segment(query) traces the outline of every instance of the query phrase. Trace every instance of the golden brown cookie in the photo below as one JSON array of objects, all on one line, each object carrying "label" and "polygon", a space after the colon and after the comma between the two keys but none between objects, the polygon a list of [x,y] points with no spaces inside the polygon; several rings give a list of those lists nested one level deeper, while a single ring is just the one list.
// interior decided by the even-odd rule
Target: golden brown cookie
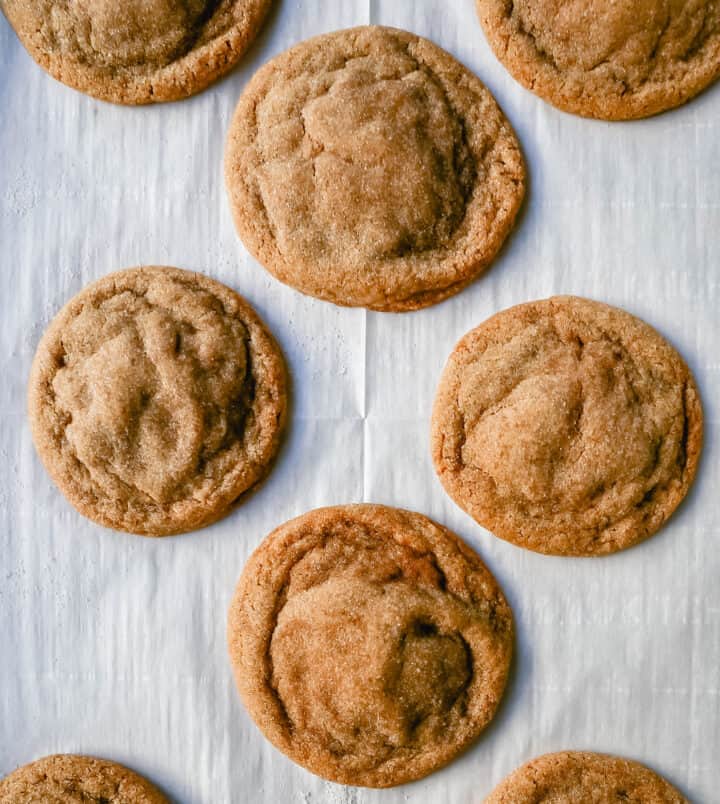
[{"label": "golden brown cookie", "polygon": [[573,804],[669,804],[688,804],[687,800],[665,780],[639,763],[618,757],[588,752],[560,752],[539,757],[523,765],[507,777],[485,800],[485,804]]},{"label": "golden brown cookie", "polygon": [[111,102],[134,105],[182,99],[202,90],[234,66],[254,39],[271,4],[271,0],[187,0],[121,0],[0,0],[0,6],[23,44],[37,63],[58,80],[89,95]]},{"label": "golden brown cookie", "polygon": [[70,755],[55,755],[43,758],[16,770],[0,781],[0,804],[168,804],[167,799],[149,782],[124,766],[110,761],[86,756]]},{"label": "golden brown cookie", "polygon": [[206,276],[174,268],[140,267],[111,274],[85,288],[60,311],[39,343],[29,381],[29,411],[34,441],[44,465],[63,493],[83,515],[109,527],[147,535],[167,535],[200,528],[226,515],[241,496],[264,477],[277,450],[286,415],[287,399],[284,361],[276,343],[251,306],[235,292]]},{"label": "golden brown cookie", "polygon": [[242,240],[256,259],[281,281],[305,293],[343,305],[391,311],[412,310],[433,304],[459,291],[484,271],[497,253],[513,225],[524,194],[525,169],[515,134],[482,81],[431,42],[401,30],[370,26],[323,35],[300,44],[266,64],[251,81],[240,100],[230,130],[226,152],[226,179],[235,222]]},{"label": "golden brown cookie", "polygon": [[477,9],[488,40],[497,57],[521,84],[562,110],[584,116],[610,120],[619,120],[646,117],[680,105],[700,92],[720,76],[720,3],[701,0],[539,0],[476,0]]},{"label": "golden brown cookie", "polygon": [[688,368],[676,351],[651,327],[622,310],[578,297],[556,297],[513,307],[494,316],[462,338],[449,358],[440,382],[432,416],[432,456],[445,489],[460,507],[499,537],[540,553],[589,556],[616,552],[654,534],[680,504],[694,479],[701,449],[703,417],[697,388]]},{"label": "golden brown cookie", "polygon": [[250,714],[268,739],[293,760],[328,780],[371,787],[387,787],[417,779],[446,764],[471,743],[492,719],[504,690],[512,651],[513,629],[511,612],[496,581],[475,553],[450,532],[420,514],[376,505],[350,505],[314,510],[283,525],[267,537],[247,563],[229,612],[228,636],[230,654],[239,691]]}]

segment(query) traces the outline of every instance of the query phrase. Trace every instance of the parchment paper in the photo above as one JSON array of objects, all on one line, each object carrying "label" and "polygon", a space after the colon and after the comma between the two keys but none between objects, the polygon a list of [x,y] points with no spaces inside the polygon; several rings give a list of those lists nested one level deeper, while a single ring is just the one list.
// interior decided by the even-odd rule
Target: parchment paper
[{"label": "parchment paper", "polygon": [[[478,802],[512,769],[537,754],[574,747],[631,756],[661,771],[696,803],[720,803],[720,526],[718,400],[720,396],[720,85],[680,110],[638,123],[610,124],[565,116],[518,86],[495,60],[484,39],[470,0],[282,0],[239,70],[195,99],[151,108],[121,108],[92,100],[50,79],[32,62],[0,15],[0,328],[2,371],[0,386],[0,775],[50,752],[86,752],[122,761],[152,779],[180,804],[243,802],[306,804]],[[304,297],[273,280],[249,257],[234,233],[222,179],[223,146],[232,109],[249,77],[267,59],[315,33],[367,23],[393,24],[432,38],[476,72],[496,95],[521,138],[530,173],[530,192],[518,229],[489,273],[458,297],[423,312],[395,316],[343,309]],[[503,585],[518,621],[517,656],[506,699],[493,725],[465,757],[419,783],[387,791],[353,790],[324,782],[291,763],[268,744],[248,718],[235,692],[225,646],[226,608],[248,554],[278,524],[315,506],[364,500],[399,505],[426,513],[453,529],[479,551]],[[656,326],[685,355],[698,380],[706,407],[706,448],[695,489],[669,525],[642,546],[603,560],[569,560],[538,556],[497,540],[460,511],[445,495],[431,468],[428,445],[429,413],[440,371],[458,337],[500,308],[557,293],[576,293],[622,306]],[[175,265],[205,272],[245,294],[278,335],[293,376],[292,426],[270,481],[235,514],[203,532],[160,541],[106,531],[77,515],[50,481],[33,450],[25,410],[26,378],[37,341],[58,307],[89,282],[115,269],[141,263]]]}]

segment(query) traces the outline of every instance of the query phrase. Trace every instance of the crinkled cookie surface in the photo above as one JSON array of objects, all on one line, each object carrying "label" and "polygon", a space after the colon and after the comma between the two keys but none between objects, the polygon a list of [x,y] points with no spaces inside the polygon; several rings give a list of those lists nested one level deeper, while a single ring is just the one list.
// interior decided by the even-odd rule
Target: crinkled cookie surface
[{"label": "crinkled cookie surface", "polygon": [[287,399],[284,360],[271,335],[248,303],[229,288],[202,275],[171,268],[145,267],[114,273],[88,286],[65,306],[51,324],[38,347],[30,378],[29,405],[34,441],[45,466],[62,491],[81,513],[104,525],[141,534],[166,535],[201,527],[225,515],[240,496],[262,480],[277,450],[286,415]]},{"label": "crinkled cookie surface", "polygon": [[230,610],[228,632],[230,654],[239,691],[250,714],[268,739],[295,761],[322,777],[347,784],[384,788],[419,778],[446,764],[478,737],[495,713],[505,686],[512,652],[513,617],[500,589],[478,556],[451,533],[421,515],[375,505],[349,505],[312,511],[279,527],[256,550],[243,572]]},{"label": "crinkled cookie surface", "polygon": [[624,311],[576,297],[557,297],[511,308],[497,314],[462,338],[451,355],[440,380],[432,417],[432,452],[436,470],[448,494],[467,512],[496,535],[537,552],[567,555],[598,555],[624,549],[656,532],[684,498],[696,473],[702,442],[702,408],[693,376],[678,353],[651,327]]},{"label": "crinkled cookie surface", "polygon": [[720,76],[720,3],[715,0],[538,0],[476,0],[479,15],[490,44],[499,59],[517,80],[530,90],[562,109],[580,115],[610,120],[646,117],[680,105],[700,92]]},{"label": "crinkled cookie surface", "polygon": [[85,93],[108,101],[132,105],[180,99],[200,91],[235,65],[254,38],[271,4],[271,0],[125,0],[0,0],[0,6],[32,57],[55,78]]},{"label": "crinkled cookie surface", "polygon": [[232,123],[226,150],[226,180],[238,232],[248,249],[277,278],[303,292],[344,305],[401,311],[430,305],[459,291],[489,265],[512,227],[524,195],[525,170],[519,147],[510,125],[483,84],[451,56],[427,40],[399,30],[373,26],[341,31],[308,40],[272,60],[254,76],[241,98]]}]

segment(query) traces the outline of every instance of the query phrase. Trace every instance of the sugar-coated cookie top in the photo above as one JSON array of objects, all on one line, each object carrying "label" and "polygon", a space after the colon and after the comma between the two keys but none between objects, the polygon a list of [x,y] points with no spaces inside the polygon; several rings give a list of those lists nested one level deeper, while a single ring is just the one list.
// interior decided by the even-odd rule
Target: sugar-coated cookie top
[{"label": "sugar-coated cookie top", "polygon": [[110,761],[87,756],[71,755],[54,755],[43,758],[16,770],[0,781],[0,804],[168,804],[167,799],[149,782],[123,766]]},{"label": "sugar-coated cookie top", "polygon": [[443,373],[434,407],[432,430],[433,460],[444,486],[457,503],[496,535],[539,552],[578,555],[596,555],[622,549],[656,532],[685,496],[696,471],[702,439],[702,411],[694,380],[679,354],[650,327],[624,311],[584,299],[559,297],[503,310],[464,337],[455,348]]},{"label": "sugar-coated cookie top", "polygon": [[276,449],[286,406],[283,361],[277,347],[250,306],[230,289],[201,275],[170,268],[140,268],[112,274],[82,290],[56,317],[38,347],[30,382],[30,410],[34,439],[43,460],[57,484],[82,513],[110,527],[157,535],[192,529],[216,519],[246,490],[260,479]]},{"label": "sugar-coated cookie top", "polygon": [[702,0],[542,0],[476,0],[478,12],[491,45],[502,62],[522,84],[560,108],[577,114],[613,120],[648,116],[681,104],[699,92],[720,75],[720,3]]},{"label": "sugar-coated cookie top", "polygon": [[240,235],[251,252],[277,277],[303,291],[342,304],[401,310],[425,306],[458,291],[488,265],[511,227],[524,194],[524,166],[514,134],[483,83],[433,43],[402,31],[372,26],[321,36],[302,43],[271,61],[255,75],[241,99],[232,124],[227,147],[226,171],[229,193]]},{"label": "sugar-coated cookie top", "polygon": [[96,97],[119,103],[138,104],[182,98],[201,90],[235,64],[258,31],[272,0],[124,0],[62,0],[0,0],[0,5],[23,43],[39,64],[64,83]]},{"label": "sugar-coated cookie top", "polygon": [[231,657],[239,690],[252,717],[274,745],[316,774],[347,784],[386,787],[419,778],[444,765],[474,740],[494,715],[505,685],[512,649],[512,615],[500,589],[477,555],[452,534],[421,515],[375,505],[350,505],[312,511],[278,528],[259,546],[244,570],[230,612],[228,634]]},{"label": "sugar-coated cookie top", "polygon": [[687,800],[665,780],[641,764],[623,758],[595,753],[571,751],[545,755],[530,761],[512,773],[485,800],[485,804],[590,804],[688,804]]}]

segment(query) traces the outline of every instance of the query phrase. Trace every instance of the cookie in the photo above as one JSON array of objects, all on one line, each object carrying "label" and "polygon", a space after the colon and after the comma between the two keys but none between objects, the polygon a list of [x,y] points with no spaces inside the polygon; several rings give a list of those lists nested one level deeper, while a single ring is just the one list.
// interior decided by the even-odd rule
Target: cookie
[{"label": "cookie", "polygon": [[623,758],[588,752],[560,752],[539,757],[525,764],[508,776],[485,800],[485,804],[541,804],[554,801],[558,804],[623,804],[688,804],[687,800],[665,780],[641,764]]},{"label": "cookie", "polygon": [[466,335],[451,354],[439,384],[432,417],[432,457],[445,489],[458,505],[497,536],[537,552],[560,555],[589,556],[618,552],[654,534],[680,504],[694,479],[701,449],[703,416],[698,391],[688,367],[674,349],[648,325],[622,310],[581,298],[558,297],[516,306],[497,314]]},{"label": "cookie", "polygon": [[107,760],[75,755],[55,755],[43,758],[16,770],[0,781],[0,804],[113,804],[169,804],[168,800],[149,782],[124,766]]},{"label": "cookie", "polygon": [[478,556],[452,533],[417,513],[366,504],[317,509],[286,523],[269,535],[251,557],[239,582],[229,613],[228,641],[238,689],[252,718],[270,741],[285,754],[314,773],[338,783],[385,788],[419,778],[446,764],[477,738],[496,712],[506,682],[513,644],[512,614],[498,585]]},{"label": "cookie", "polygon": [[498,59],[521,84],[562,110],[582,116],[611,120],[643,118],[681,105],[699,93],[720,76],[720,3],[701,0],[669,3],[664,0],[577,0],[566,2],[558,0],[476,0],[477,9],[488,40]]},{"label": "cookie", "polygon": [[91,96],[115,103],[134,105],[181,99],[201,91],[235,65],[255,37],[271,4],[271,0],[223,0],[219,2],[162,0],[63,0],[0,0],[0,6],[23,44],[35,61],[56,79]]},{"label": "cookie", "polygon": [[525,170],[518,143],[508,122],[483,83],[448,54],[429,41],[400,30],[371,25],[324,35],[301,43],[268,63],[254,76],[240,100],[231,125],[226,150],[226,181],[237,230],[247,248],[276,278],[301,292],[342,305],[390,311],[411,310],[431,305],[460,291],[488,267],[511,229],[524,196]]},{"label": "cookie", "polygon": [[85,288],[60,311],[41,340],[33,364],[29,386],[29,410],[34,443],[50,475],[71,503],[83,514],[102,525],[139,534],[162,536],[200,528],[226,515],[241,496],[264,477],[277,450],[286,415],[287,399],[284,361],[276,343],[250,305],[229,288],[205,276],[174,268],[142,267],[113,273]]}]

